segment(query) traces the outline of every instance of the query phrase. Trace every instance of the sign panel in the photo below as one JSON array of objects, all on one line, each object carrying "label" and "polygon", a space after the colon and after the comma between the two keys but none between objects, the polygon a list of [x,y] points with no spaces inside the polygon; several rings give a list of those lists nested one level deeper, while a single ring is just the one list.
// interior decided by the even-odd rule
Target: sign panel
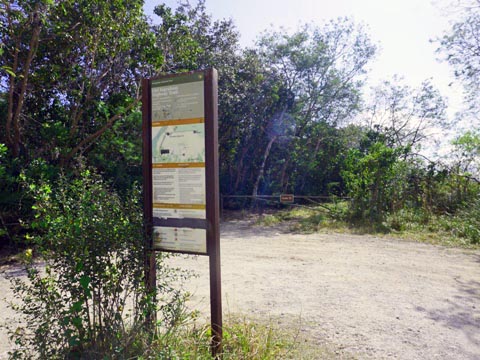
[{"label": "sign panel", "polygon": [[283,203],[293,203],[294,201],[294,195],[292,194],[281,194],[280,197],[280,202]]},{"label": "sign panel", "polygon": [[200,253],[206,253],[206,243],[198,240],[205,237],[205,229],[198,229],[182,227],[154,227],[154,231],[153,244],[155,248],[182,251],[186,251]]},{"label": "sign panel", "polygon": [[[160,250],[207,254],[206,214],[206,173],[205,158],[206,154],[205,123],[205,77],[203,72],[196,72],[151,80],[151,157],[153,236],[153,249]],[[190,219],[203,219],[203,222],[188,220]],[[184,222],[172,221],[184,218]]]}]

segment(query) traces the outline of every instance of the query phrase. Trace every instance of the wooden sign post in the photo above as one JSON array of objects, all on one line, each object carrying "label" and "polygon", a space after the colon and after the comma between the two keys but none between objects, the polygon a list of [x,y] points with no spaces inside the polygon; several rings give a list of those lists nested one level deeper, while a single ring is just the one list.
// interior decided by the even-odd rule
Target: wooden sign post
[{"label": "wooden sign post", "polygon": [[220,352],[222,337],[221,273],[220,262],[218,138],[218,100],[217,73],[215,69],[171,75],[142,80],[143,90],[142,94],[143,132],[144,216],[147,225],[146,254],[145,258],[147,287],[153,292],[156,286],[155,279],[156,275],[154,251],[162,251],[209,256],[212,341],[212,353],[214,357]]}]

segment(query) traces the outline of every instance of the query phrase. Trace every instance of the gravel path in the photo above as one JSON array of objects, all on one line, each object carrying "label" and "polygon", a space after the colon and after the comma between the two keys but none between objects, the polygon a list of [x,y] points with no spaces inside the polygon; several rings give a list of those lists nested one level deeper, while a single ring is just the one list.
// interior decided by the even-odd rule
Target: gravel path
[{"label": "gravel path", "polygon": [[[352,355],[360,359],[469,359],[480,359],[480,252],[447,248],[391,239],[339,234],[290,234],[283,225],[268,228],[252,226],[247,220],[223,222],[221,231],[222,263],[222,282],[224,313],[240,313],[259,318],[273,318],[286,325],[299,327],[311,341],[331,349],[341,358]],[[181,257],[169,260],[175,265],[195,270],[200,276],[189,281],[185,286],[194,294],[190,305],[209,316],[208,257]],[[5,274],[0,274],[0,288],[2,296],[11,296]],[[0,359],[5,358],[9,347],[0,328]],[[4,301],[0,301],[0,324],[11,314]],[[18,270],[7,268],[9,274]]]},{"label": "gravel path", "polygon": [[[321,345],[327,345],[342,357],[352,355],[360,359],[456,359],[480,359],[480,253],[375,237],[338,234],[291,234],[279,228],[255,228],[245,221],[223,223],[221,244],[222,256],[222,284],[224,311],[278,319],[302,328],[307,337]],[[209,314],[208,275],[208,257],[178,258],[173,261],[176,265],[195,270],[200,274],[199,278],[191,280],[187,287],[193,292],[192,306]]]}]

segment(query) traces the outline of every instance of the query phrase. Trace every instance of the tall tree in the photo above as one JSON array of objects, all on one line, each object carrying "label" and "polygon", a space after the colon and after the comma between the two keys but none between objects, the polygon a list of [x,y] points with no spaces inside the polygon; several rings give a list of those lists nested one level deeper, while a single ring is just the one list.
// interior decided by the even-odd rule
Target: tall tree
[{"label": "tall tree", "polygon": [[23,110],[27,94],[27,88],[32,70],[32,62],[36,57],[43,25],[45,21],[45,15],[50,9],[48,1],[30,2],[19,2],[2,0],[0,11],[0,29],[2,37],[0,64],[0,80],[1,92],[5,94],[7,101],[7,110],[2,119],[3,141],[12,152],[15,157],[19,155],[21,143],[23,123],[25,123]]},{"label": "tall tree", "polygon": [[[480,105],[480,5],[480,1],[476,0],[457,0],[451,8],[455,8],[460,15],[449,31],[444,36],[436,40],[439,44],[438,52],[443,55],[445,60],[453,67],[456,78],[462,82],[464,86],[466,96],[466,100],[472,110],[478,109]],[[476,116],[478,112],[474,111],[470,114]]]},{"label": "tall tree", "polygon": [[175,11],[163,4],[156,7],[153,12],[160,18],[160,24],[152,27],[157,37],[157,43],[165,60],[160,70],[165,73],[203,69],[209,67],[216,67],[222,74],[220,80],[235,69],[234,62],[240,50],[239,39],[239,34],[232,20],[230,19],[213,20],[211,15],[206,12],[205,0],[200,0],[195,6],[187,2],[181,2]]},{"label": "tall tree", "polygon": [[446,103],[438,90],[433,86],[429,80],[424,81],[417,89],[403,83],[402,79],[396,76],[391,80],[385,81],[373,89],[373,95],[363,114],[365,126],[372,130],[378,131],[386,136],[390,145],[394,147],[404,147],[417,148],[436,130],[441,132],[447,124],[446,113]]},{"label": "tall tree", "polygon": [[[166,60],[161,71],[170,72],[201,69],[214,66],[219,72],[219,119],[221,178],[222,193],[243,192],[246,187],[251,191],[255,180],[252,176],[252,167],[258,162],[255,151],[264,133],[269,126],[269,119],[281,109],[287,97],[278,95],[282,92],[283,86],[275,72],[268,71],[262,58],[255,49],[245,50],[240,49],[238,32],[231,20],[215,20],[206,12],[205,1],[200,1],[194,6],[187,2],[182,2],[175,12],[160,4],[154,11],[161,19],[161,23],[153,29],[158,36],[158,43]],[[189,34],[185,40],[173,34]]]},{"label": "tall tree", "polygon": [[[0,193],[14,193],[7,197],[0,196],[0,220],[8,219],[7,231],[12,239],[20,231],[18,218],[28,219],[28,205],[17,175],[23,170],[34,177],[55,176],[60,168],[75,170],[76,159],[80,157],[90,158],[97,148],[111,149],[104,141],[128,148],[139,143],[125,141],[121,144],[110,136],[106,136],[111,128],[123,123],[117,130],[129,129],[129,134],[121,133],[118,138],[138,138],[138,119],[140,79],[145,75],[152,74],[160,67],[163,59],[155,44],[155,37],[143,13],[141,0],[115,0],[106,2],[94,0],[0,0],[0,143],[6,145],[2,149],[2,164],[3,172]],[[123,154],[111,156],[102,163],[97,150],[93,163],[112,173],[114,169],[105,165],[122,158]]]},{"label": "tall tree", "polygon": [[139,79],[153,68],[158,67],[161,57],[155,52],[154,39],[142,10],[143,1],[118,0],[105,2],[91,0],[73,1],[27,1],[1,0],[0,20],[5,51],[1,55],[0,65],[4,69],[0,84],[7,95],[8,109],[1,126],[5,131],[4,141],[14,156],[41,157],[65,166],[75,157],[84,154],[117,121],[133,110],[139,101]]},{"label": "tall tree", "polygon": [[229,76],[229,81],[222,89],[223,102],[220,103],[220,143],[222,182],[223,190],[227,193],[241,194],[252,193],[254,187],[258,189],[257,175],[257,171],[266,165],[262,163],[262,151],[269,151],[268,143],[277,138],[287,135],[287,131],[285,124],[290,120],[286,111],[291,109],[293,98],[276,72],[269,69],[255,50],[246,50],[237,60],[237,65],[234,72]]},{"label": "tall tree", "polygon": [[[304,191],[309,164],[314,161],[322,146],[327,146],[324,131],[329,126],[334,127],[356,114],[360,110],[362,81],[366,65],[374,55],[376,49],[363,29],[348,19],[338,19],[329,22],[322,27],[305,26],[292,35],[282,32],[273,32],[265,34],[259,41],[259,47],[265,62],[279,74],[287,90],[293,94],[294,103],[290,115],[294,120],[291,140],[287,144],[283,143],[278,147],[287,148],[282,159],[277,159],[276,166],[280,165],[276,178],[280,173],[279,188],[286,190],[288,182],[291,191]],[[298,174],[295,182],[284,174]]]}]

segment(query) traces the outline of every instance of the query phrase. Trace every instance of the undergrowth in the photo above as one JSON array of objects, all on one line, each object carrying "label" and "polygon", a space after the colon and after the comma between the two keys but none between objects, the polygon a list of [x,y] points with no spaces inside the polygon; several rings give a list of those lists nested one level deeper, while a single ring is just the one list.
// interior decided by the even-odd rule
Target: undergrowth
[{"label": "undergrowth", "polygon": [[439,215],[421,210],[407,209],[402,209],[392,214],[387,215],[385,221],[378,223],[370,223],[348,220],[348,202],[341,202],[312,207],[304,206],[280,210],[260,216],[256,221],[256,225],[271,226],[284,222],[290,222],[290,231],[303,233],[324,232],[334,231],[342,233],[363,234],[388,235],[410,240],[442,245],[475,248],[480,248],[480,200],[471,206],[463,208],[454,215],[448,214]]},{"label": "undergrowth", "polygon": [[[302,359],[333,359],[334,355],[329,350],[310,343],[299,335],[300,331],[295,326],[286,328],[280,327],[271,320],[266,322],[257,320],[252,320],[240,315],[229,315],[226,319],[223,328],[223,336],[222,349],[218,357],[227,360],[247,359],[251,360]],[[212,359],[210,344],[211,340],[210,326],[207,324],[199,326],[198,324],[186,323],[158,337],[152,344],[149,352],[141,359],[185,359],[208,360]]]}]

